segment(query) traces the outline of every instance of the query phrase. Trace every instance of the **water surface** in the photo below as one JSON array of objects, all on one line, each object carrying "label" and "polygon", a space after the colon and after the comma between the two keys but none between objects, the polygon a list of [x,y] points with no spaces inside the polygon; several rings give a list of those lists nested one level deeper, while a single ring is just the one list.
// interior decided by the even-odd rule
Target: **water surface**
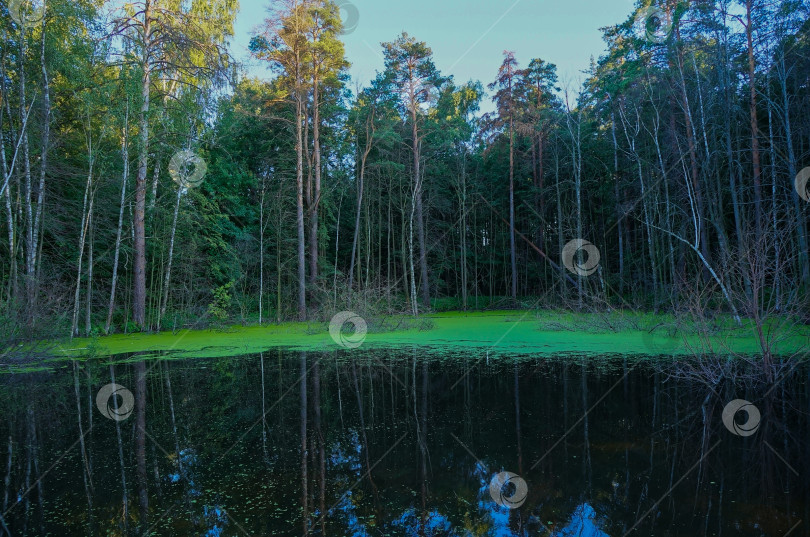
[{"label": "water surface", "polygon": [[[670,360],[614,356],[489,358],[477,352],[432,354],[423,348],[394,351],[272,352],[228,358],[138,360],[138,356],[116,356],[113,368],[106,359],[63,363],[50,372],[0,376],[4,520],[10,535],[136,535],[144,517],[150,535],[519,536],[680,536],[719,535],[808,537],[810,528],[808,447],[810,443],[809,367],[798,363],[776,364],[768,371],[721,359],[677,365]],[[112,396],[97,406],[96,395],[112,378],[139,399],[145,387],[145,431],[138,426],[137,410],[120,422],[104,416],[128,413],[126,397]],[[722,421],[723,407],[736,398],[749,401],[761,414],[757,428],[741,410],[728,428]],[[489,485],[501,471],[518,475],[493,495]],[[145,371],[143,386],[138,390],[137,371]]]}]

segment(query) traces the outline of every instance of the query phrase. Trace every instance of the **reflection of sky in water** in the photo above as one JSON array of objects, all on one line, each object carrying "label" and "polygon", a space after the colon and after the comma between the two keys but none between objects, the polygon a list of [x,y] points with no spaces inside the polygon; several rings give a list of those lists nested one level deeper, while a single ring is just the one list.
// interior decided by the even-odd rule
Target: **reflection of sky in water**
[{"label": "reflection of sky in water", "polygon": [[[400,518],[391,524],[395,527],[402,527],[406,532],[404,535],[411,537],[421,536],[428,537],[461,537],[457,533],[453,531],[450,521],[444,516],[434,510],[427,513],[426,519],[423,526],[421,513],[412,508],[404,512]],[[422,533],[418,530],[423,527]]]},{"label": "reflection of sky in water", "polygon": [[597,515],[594,509],[587,503],[585,503],[577,507],[568,526],[559,531],[554,533],[554,537],[609,537],[606,533],[600,530],[597,526]]},{"label": "reflection of sky in water", "polygon": [[[335,481],[343,483],[344,488],[348,489],[361,477],[362,467],[360,456],[362,452],[362,445],[359,439],[359,434],[355,429],[350,429],[350,445],[348,451],[339,443],[333,444],[329,457],[329,463],[334,475],[342,476]],[[329,514],[333,515],[336,511],[340,513],[345,522],[347,537],[368,537],[366,525],[357,517],[353,491],[349,491],[340,501]],[[352,476],[351,482],[346,476]]]},{"label": "reflection of sky in water", "polygon": [[350,428],[349,433],[350,453],[346,453],[344,448],[339,442],[335,442],[329,455],[329,461],[332,468],[339,469],[343,466],[347,466],[355,473],[359,472],[361,465],[359,457],[362,452],[362,445],[359,439],[359,434],[356,429]]},{"label": "reflection of sky in water", "polygon": [[[488,527],[484,536],[489,537],[523,537],[549,535],[548,530],[538,526],[518,532],[510,524],[515,514],[509,508],[498,505],[490,495],[489,484],[496,472],[491,472],[484,463],[478,462],[471,472],[479,482],[476,505]],[[467,537],[472,535],[461,528],[454,528],[450,520],[436,509],[429,511],[423,523],[421,510],[411,507],[386,526],[400,535],[411,537]],[[328,458],[331,474],[341,476],[347,489],[364,475],[364,467],[361,461],[363,449],[357,430],[350,430],[348,444],[336,443],[332,445]],[[610,537],[599,528],[600,521],[594,508],[588,502],[577,506],[567,526],[553,532],[549,537]],[[343,521],[345,537],[370,537],[368,524],[357,515],[357,506],[370,499],[349,491],[329,513]],[[196,471],[199,461],[194,449],[181,450],[180,456],[183,466],[182,477],[176,461],[176,471],[169,474],[168,480],[173,483],[185,481],[187,497],[194,497],[200,494],[196,481]],[[227,515],[220,505],[204,505],[202,516],[196,519],[205,527],[203,535],[207,537],[222,537],[228,522]],[[322,514],[316,511],[314,514],[316,519]]]},{"label": "reflection of sky in water", "polygon": [[[552,537],[611,537],[598,527],[599,523],[596,512],[587,502],[576,508],[568,525],[563,528],[552,533]],[[488,486],[480,489],[485,495],[484,500],[479,503],[479,507],[486,512],[492,524],[488,537],[522,537],[526,535],[545,535],[547,530],[541,528],[540,531],[517,533],[510,528],[510,509],[499,506],[493,501],[486,501],[489,496]]]},{"label": "reflection of sky in water", "polygon": [[479,510],[483,512],[492,525],[490,531],[487,535],[491,537],[511,537],[516,535],[510,527],[510,509],[499,505],[493,500],[489,490],[490,482],[497,472],[490,472],[487,467],[481,462],[477,462],[474,471],[479,480],[478,503]]},{"label": "reflection of sky in water", "polygon": [[492,498],[489,491],[489,480],[482,479],[481,486],[479,490],[479,500],[478,504],[479,510],[483,511],[486,517],[491,523],[491,531],[487,534],[492,537],[510,537],[515,535],[510,528],[509,520],[510,518],[510,508],[499,506]]},{"label": "reflection of sky in water", "polygon": [[[202,492],[198,486],[197,479],[198,474],[197,470],[200,463],[198,456],[194,449],[188,448],[180,451],[179,458],[173,461],[176,471],[169,473],[167,477],[170,483],[184,483],[185,502],[189,502],[194,498],[201,496]],[[205,528],[204,537],[222,537],[228,521],[226,511],[218,504],[209,505],[205,504],[202,509],[202,514],[196,513],[191,516],[196,526],[201,526]]]},{"label": "reflection of sky in water", "polygon": [[343,517],[345,518],[346,529],[347,529],[346,535],[352,537],[368,537],[368,533],[365,524],[357,517],[355,504],[352,500],[352,494],[350,491],[341,501],[335,509],[341,512]]},{"label": "reflection of sky in water", "polygon": [[[477,507],[488,527],[484,536],[489,537],[524,537],[549,535],[548,530],[536,525],[530,530],[524,528],[521,533],[511,527],[515,516],[511,509],[499,505],[492,499],[489,489],[490,482],[497,472],[491,472],[485,463],[477,462],[471,473],[479,482],[477,498]],[[423,523],[421,510],[411,507],[386,526],[400,535],[411,537],[470,537],[470,533],[461,528],[453,528],[451,521],[436,509],[429,511]],[[365,474],[362,459],[363,447],[358,430],[349,429],[349,443],[335,442],[332,446],[328,458],[331,473],[348,489]],[[551,533],[549,537],[610,537],[599,528],[600,523],[595,510],[589,503],[583,503],[577,507],[566,526]],[[357,515],[357,506],[370,499],[349,491],[329,513],[343,521],[345,537],[370,537],[367,523]],[[179,464],[175,461],[175,471],[167,475],[170,483],[179,483],[185,481],[185,493],[189,498],[200,496],[197,478],[198,457],[193,449],[183,449],[180,454],[183,470],[181,475]],[[202,516],[193,517],[204,527],[204,537],[222,537],[228,524],[227,514],[219,504],[203,506]],[[316,510],[313,514],[316,520],[322,514]]]},{"label": "reflection of sky in water", "polygon": [[206,524],[211,526],[206,529],[205,537],[221,537],[224,532],[225,526],[227,523],[227,516],[223,509],[218,506],[210,506],[206,505],[203,509],[203,514]]},{"label": "reflection of sky in water", "polygon": [[[188,485],[187,495],[198,497],[201,493],[196,484],[196,478],[197,474],[196,470],[199,463],[195,450],[191,448],[180,450],[179,456],[179,460],[175,459],[172,463],[176,466],[176,471],[169,474],[168,478],[171,483],[179,483],[183,477]],[[181,469],[181,462],[182,464],[182,472]]]},{"label": "reflection of sky in water", "polygon": [[[497,473],[488,471],[486,466],[479,462],[476,466],[474,472],[479,480],[480,487],[478,493],[478,508],[492,525],[486,536],[491,537],[522,537],[526,535],[542,535],[547,534],[547,529],[540,528],[531,532],[525,530],[521,533],[516,533],[510,525],[512,510],[497,504],[490,495],[489,485],[491,480]],[[552,533],[552,537],[610,537],[598,527],[601,523],[597,518],[597,513],[589,503],[583,503],[576,508],[568,525]]]}]

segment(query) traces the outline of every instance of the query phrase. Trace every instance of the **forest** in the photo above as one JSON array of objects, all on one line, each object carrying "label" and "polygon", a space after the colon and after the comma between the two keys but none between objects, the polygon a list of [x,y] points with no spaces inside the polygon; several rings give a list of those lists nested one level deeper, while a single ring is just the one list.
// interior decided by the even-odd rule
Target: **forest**
[{"label": "forest", "polygon": [[360,8],[350,0],[269,0],[243,47],[235,43],[239,0],[0,0],[0,471],[3,475],[0,537],[205,535],[477,537],[810,536],[810,362],[810,0],[635,0],[615,24],[599,29],[604,44],[575,82],[543,47],[526,56],[503,48],[486,80],[458,80],[414,27],[369,44],[382,66],[364,81],[353,70],[347,40],[384,1]]},{"label": "forest", "polygon": [[[49,1],[46,6],[15,0],[3,8],[0,64],[1,206],[0,329],[4,340],[154,331],[232,323],[260,323],[327,318],[347,306],[366,314],[537,307],[590,311],[686,312],[761,320],[779,316],[807,321],[810,121],[808,3],[802,0],[701,0],[639,4],[623,23],[602,29],[607,52],[592,61],[581,88],[561,87],[554,64],[504,51],[502,64],[489,80],[461,82],[436,68],[430,45],[405,32],[379,45],[386,65],[366,87],[353,87],[343,44],[345,4],[328,0],[281,0],[273,3],[250,41],[250,54],[268,67],[267,79],[249,78],[229,52],[237,1],[136,1],[114,9],[97,0]],[[493,99],[494,112],[480,113],[483,100]]]}]

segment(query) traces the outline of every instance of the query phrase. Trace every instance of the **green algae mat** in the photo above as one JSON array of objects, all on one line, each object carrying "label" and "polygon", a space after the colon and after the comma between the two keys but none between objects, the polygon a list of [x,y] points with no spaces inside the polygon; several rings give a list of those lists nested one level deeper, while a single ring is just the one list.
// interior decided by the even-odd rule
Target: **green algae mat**
[{"label": "green algae mat", "polygon": [[[422,346],[440,350],[469,350],[476,353],[487,352],[495,356],[513,354],[599,354],[612,353],[650,355],[734,354],[753,355],[762,352],[754,325],[738,326],[729,319],[713,320],[711,326],[691,324],[687,326],[671,317],[614,312],[609,314],[576,314],[568,312],[500,311],[501,312],[445,313],[414,317],[400,316],[363,319],[356,315],[334,316],[332,326],[337,321],[344,329],[330,332],[330,322],[299,322],[252,326],[232,326],[227,328],[142,334],[116,335],[51,343],[49,347],[54,357],[108,356],[129,353],[168,353],[178,357],[215,357],[244,355],[276,348],[299,350],[325,350],[357,347],[382,349]],[[783,325],[768,332],[783,334],[771,340],[773,353],[786,355],[807,354],[810,332],[806,326]]]}]

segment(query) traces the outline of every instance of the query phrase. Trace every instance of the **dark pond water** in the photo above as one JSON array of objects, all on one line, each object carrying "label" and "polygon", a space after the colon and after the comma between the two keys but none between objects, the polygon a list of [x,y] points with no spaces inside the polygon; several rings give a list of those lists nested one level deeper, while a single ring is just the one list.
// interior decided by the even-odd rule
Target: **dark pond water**
[{"label": "dark pond water", "polygon": [[[474,355],[437,355],[411,349],[391,352],[370,351],[309,353],[274,351],[237,358],[134,361],[68,363],[49,372],[0,376],[3,513],[0,535],[140,535],[267,536],[614,536],[810,536],[810,505],[808,501],[810,426],[809,366],[798,363],[774,365],[769,374],[739,362],[709,360],[685,366],[666,361],[598,357],[480,359]],[[125,390],[98,392],[113,380]],[[731,400],[750,401],[727,408]]]}]

